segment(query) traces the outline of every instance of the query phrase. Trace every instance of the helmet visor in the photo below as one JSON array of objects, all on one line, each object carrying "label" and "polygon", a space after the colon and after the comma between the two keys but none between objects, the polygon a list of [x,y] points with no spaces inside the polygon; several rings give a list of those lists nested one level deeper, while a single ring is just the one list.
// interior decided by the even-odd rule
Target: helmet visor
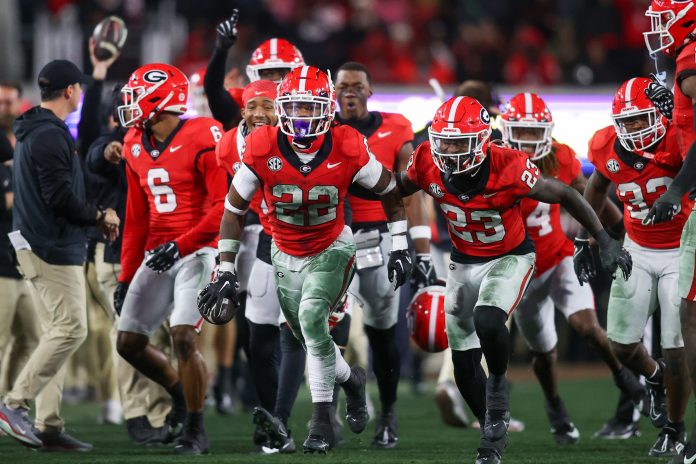
[{"label": "helmet visor", "polygon": [[437,167],[444,172],[455,174],[463,173],[477,168],[485,158],[483,151],[483,145],[490,135],[490,130],[486,129],[479,132],[471,134],[451,133],[439,133],[429,130],[429,137],[433,159]]},{"label": "helmet visor", "polygon": [[281,122],[281,129],[284,134],[299,138],[303,138],[315,136],[325,133],[329,128],[332,120],[335,103],[327,97],[305,96],[281,96],[276,101],[276,112]]}]

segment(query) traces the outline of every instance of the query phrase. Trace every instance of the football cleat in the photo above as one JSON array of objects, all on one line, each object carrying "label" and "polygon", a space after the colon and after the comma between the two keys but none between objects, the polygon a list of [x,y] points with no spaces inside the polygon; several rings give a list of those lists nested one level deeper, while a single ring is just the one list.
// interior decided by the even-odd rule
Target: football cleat
[{"label": "football cleat", "polygon": [[506,436],[510,420],[508,389],[507,379],[503,377],[497,378],[490,376],[486,383],[486,405],[485,422],[483,425],[483,436],[492,443],[500,440]]},{"label": "football cleat", "polygon": [[678,456],[685,447],[686,435],[684,431],[679,432],[668,425],[663,428],[654,444],[649,451],[648,455],[652,457],[671,457]]},{"label": "football cleat", "polygon": [[334,440],[333,431],[330,418],[330,410],[326,410],[320,409],[315,405],[312,415],[310,424],[310,428],[308,437],[303,444],[303,450],[305,454],[316,453],[325,454],[332,448]]},{"label": "football cleat", "polygon": [[180,455],[200,455],[209,453],[209,442],[207,434],[204,430],[186,430],[177,441],[173,452]]},{"label": "football cleat", "polygon": [[496,450],[489,448],[478,448],[477,453],[475,464],[498,464],[502,463],[500,454]]},{"label": "football cleat", "polygon": [[467,427],[469,422],[468,417],[464,408],[464,401],[453,381],[449,380],[438,384],[435,396],[435,401],[440,411],[442,421],[446,425],[453,427],[459,427],[463,428]]},{"label": "football cleat", "polygon": [[163,439],[164,427],[155,428],[151,424],[146,416],[139,416],[126,420],[126,428],[129,438],[135,443],[141,445],[145,445],[158,443],[162,443]]},{"label": "football cleat", "polygon": [[[522,432],[525,430],[525,423],[522,421],[511,417],[508,426],[508,431],[513,433]],[[481,429],[480,422],[477,420],[471,423],[472,429],[479,430]]]},{"label": "football cleat", "polygon": [[[661,374],[658,379],[652,381],[646,378],[646,385],[648,394],[647,398],[649,402],[649,417],[653,425],[658,428],[663,428],[667,423],[666,400],[666,393],[663,375]],[[664,372],[664,364],[661,360],[657,360],[658,363],[662,372]]]},{"label": "football cleat", "polygon": [[553,406],[550,402],[546,401],[545,405],[545,409],[551,425],[551,432],[555,441],[560,445],[565,445],[578,444],[580,435],[579,432],[570,419],[563,402],[559,397],[557,406]]},{"label": "football cleat", "polygon": [[93,445],[79,440],[63,431],[61,432],[38,432],[37,435],[43,444],[38,450],[42,452],[54,452],[58,451],[75,452],[88,452],[93,450]]},{"label": "football cleat", "polygon": [[598,438],[614,440],[623,440],[635,437],[640,437],[641,435],[639,428],[639,420],[628,423],[613,418],[603,425],[601,429],[594,434],[594,438]]},{"label": "football cleat", "polygon": [[166,417],[163,428],[162,443],[167,444],[173,442],[182,436],[184,425],[184,421],[187,415],[186,410],[172,409]]},{"label": "football cleat", "polygon": [[366,372],[362,367],[354,366],[351,370],[351,377],[355,376],[358,383],[357,387],[349,388],[347,386],[348,382],[344,383],[344,389],[346,396],[346,421],[353,433],[361,433],[365,428],[369,419],[369,415],[366,402]]},{"label": "football cleat", "polygon": [[286,454],[294,453],[296,449],[294,440],[282,421],[271,414],[262,407],[255,407],[253,413],[254,424],[266,435],[268,439],[264,446],[273,449],[277,449],[279,453]]},{"label": "football cleat", "polygon": [[312,454],[316,453],[321,454],[326,454],[331,447],[327,439],[320,435],[310,434],[303,444],[303,450],[304,454]]},{"label": "football cleat", "polygon": [[397,428],[398,430],[398,423],[396,415],[394,412],[380,415],[376,421],[376,432],[373,441],[373,445],[378,448],[389,449],[393,448],[396,446],[398,439]]}]

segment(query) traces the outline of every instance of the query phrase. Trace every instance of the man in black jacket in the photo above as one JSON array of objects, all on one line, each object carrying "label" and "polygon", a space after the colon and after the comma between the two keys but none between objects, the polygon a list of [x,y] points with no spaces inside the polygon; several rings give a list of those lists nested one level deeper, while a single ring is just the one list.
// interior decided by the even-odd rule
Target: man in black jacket
[{"label": "man in black jacket", "polygon": [[[91,450],[92,446],[65,434],[63,420],[59,414],[65,372],[64,363],[85,339],[87,334],[85,280],[83,267],[86,259],[86,237],[85,228],[99,223],[112,240],[118,235],[119,218],[113,209],[103,209],[87,200],[84,177],[74,142],[64,122],[68,115],[77,109],[85,77],[72,62],[54,59],[38,73],[42,104],[24,113],[15,123],[16,146],[14,160],[14,207],[12,240],[21,272],[32,289],[43,332],[39,344],[0,405],[0,428],[25,446],[42,448],[46,450]],[[36,431],[28,417],[30,400],[36,400]]]}]

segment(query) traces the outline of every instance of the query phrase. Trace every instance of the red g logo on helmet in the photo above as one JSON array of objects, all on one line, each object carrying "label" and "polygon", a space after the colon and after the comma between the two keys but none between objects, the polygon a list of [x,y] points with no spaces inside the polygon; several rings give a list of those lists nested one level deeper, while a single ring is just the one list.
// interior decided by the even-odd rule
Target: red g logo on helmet
[{"label": "red g logo on helmet", "polygon": [[428,352],[440,352],[444,350],[448,347],[448,342],[445,330],[445,311],[444,306],[445,290],[444,286],[434,285],[419,290],[414,296],[409,306],[407,317],[410,330],[411,338],[420,348]]},{"label": "red g logo on helmet", "polygon": [[475,169],[482,164],[486,157],[485,150],[490,134],[490,118],[486,109],[476,100],[470,97],[453,97],[439,107],[433,119],[429,132],[431,152],[435,165],[444,172],[455,174],[463,173]]},{"label": "red g logo on helmet", "polygon": [[[303,57],[300,51],[293,44],[286,40],[277,38],[273,38],[264,42],[258,47],[254,51],[246,70],[248,78],[252,82],[262,79],[261,75],[264,70],[279,70],[283,76],[295,68],[305,65]],[[281,80],[273,81],[279,83]]]},{"label": "red g logo on helmet", "polygon": [[542,98],[533,93],[519,93],[511,98],[501,116],[500,122],[503,140],[507,146],[527,153],[531,160],[537,160],[549,154],[552,147],[552,133],[554,125],[550,111]]},{"label": "red g logo on helmet", "polygon": [[118,113],[121,124],[125,127],[131,127],[136,126],[141,127],[153,118],[165,111],[180,114],[185,113],[187,108],[186,103],[188,99],[189,82],[186,76],[176,67],[166,64],[155,63],[146,65],[139,68],[131,75],[127,84],[121,89],[124,104],[118,107]]},{"label": "red g logo on helmet", "polygon": [[651,30],[643,33],[646,45],[651,56],[661,51],[670,56],[675,56],[680,49],[694,39],[694,32],[696,28],[696,11],[693,0],[686,1],[682,0],[653,0],[645,15],[651,19]]},{"label": "red g logo on helmet", "polygon": [[280,124],[280,129],[284,134],[300,139],[318,136],[328,131],[334,118],[336,105],[335,92],[332,81],[329,76],[317,68],[310,66],[303,66],[294,69],[288,73],[278,87],[278,95],[275,101],[275,108]]},{"label": "red g logo on helmet", "polygon": [[618,138],[622,146],[628,151],[640,154],[663,138],[666,133],[669,122],[656,108],[645,92],[652,81],[648,78],[639,77],[630,79],[622,84],[614,96],[611,118]]}]

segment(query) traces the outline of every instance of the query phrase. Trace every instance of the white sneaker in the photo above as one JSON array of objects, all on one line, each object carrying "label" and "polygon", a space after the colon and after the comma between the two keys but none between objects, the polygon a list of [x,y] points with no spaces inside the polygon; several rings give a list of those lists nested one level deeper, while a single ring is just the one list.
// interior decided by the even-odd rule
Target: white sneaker
[{"label": "white sneaker", "polygon": [[100,424],[107,425],[119,425],[123,423],[122,410],[121,403],[117,400],[108,400],[103,403],[102,407],[102,411],[98,421]]}]

